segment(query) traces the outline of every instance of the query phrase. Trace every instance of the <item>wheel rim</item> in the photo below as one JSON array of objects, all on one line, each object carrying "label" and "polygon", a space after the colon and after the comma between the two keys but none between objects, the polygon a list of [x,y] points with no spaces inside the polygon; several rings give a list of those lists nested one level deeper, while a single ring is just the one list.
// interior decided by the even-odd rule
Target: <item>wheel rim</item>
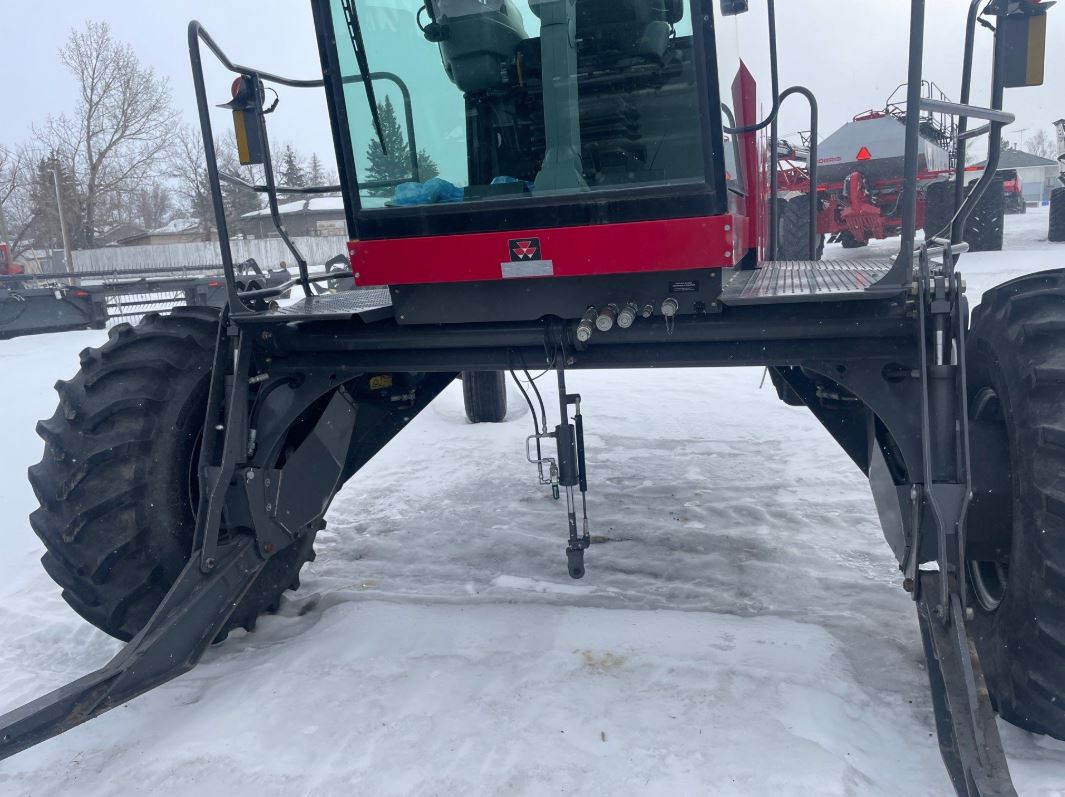
[{"label": "wheel rim", "polygon": [[1002,562],[978,561],[970,560],[969,565],[970,580],[974,595],[983,609],[988,612],[993,612],[997,609],[1004,599],[1008,583],[1009,568],[1008,563]]},{"label": "wheel rim", "polygon": [[992,388],[985,387],[976,394],[969,408],[973,448],[973,485],[974,499],[969,515],[970,538],[966,547],[978,554],[967,558],[967,569],[974,598],[985,612],[994,612],[1002,604],[1009,586],[1009,555],[1012,548],[1013,526],[1012,491],[1012,471],[1010,465],[1008,434],[1001,400]]}]

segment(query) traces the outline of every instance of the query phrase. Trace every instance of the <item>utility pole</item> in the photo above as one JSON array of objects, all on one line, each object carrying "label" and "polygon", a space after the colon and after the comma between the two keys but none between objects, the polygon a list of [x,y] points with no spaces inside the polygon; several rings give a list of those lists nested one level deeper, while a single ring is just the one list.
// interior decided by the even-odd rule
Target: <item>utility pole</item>
[{"label": "utility pole", "polygon": [[70,243],[66,224],[63,204],[58,172],[57,168],[51,168],[54,182],[58,212],[59,216],[61,233],[64,249],[65,260],[67,271],[73,276],[74,270]]}]

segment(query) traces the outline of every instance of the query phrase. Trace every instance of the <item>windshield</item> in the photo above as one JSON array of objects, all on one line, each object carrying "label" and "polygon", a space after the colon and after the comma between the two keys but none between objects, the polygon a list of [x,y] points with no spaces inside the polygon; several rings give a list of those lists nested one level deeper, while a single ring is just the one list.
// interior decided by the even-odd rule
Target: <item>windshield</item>
[{"label": "windshield", "polygon": [[[363,210],[427,204],[499,200],[702,183],[705,177],[690,6],[686,0],[334,0],[331,7]],[[355,9],[378,107],[382,135],[376,132],[352,43],[351,24],[345,6]]]}]

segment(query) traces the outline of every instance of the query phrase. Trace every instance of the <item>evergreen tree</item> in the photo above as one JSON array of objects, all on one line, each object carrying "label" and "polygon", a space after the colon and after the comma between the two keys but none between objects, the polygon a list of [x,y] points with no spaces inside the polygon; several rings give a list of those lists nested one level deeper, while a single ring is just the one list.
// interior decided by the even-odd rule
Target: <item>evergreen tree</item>
[{"label": "evergreen tree", "polygon": [[[372,134],[366,155],[369,165],[366,174],[366,181],[391,180],[412,180],[409,147],[390,98],[386,97],[383,103],[378,103],[378,108],[386,151],[382,147],[375,130]],[[422,182],[439,175],[439,169],[429,154],[422,149],[418,154],[419,178]],[[371,189],[367,192],[376,196],[391,196],[394,190],[391,186],[386,188]]]},{"label": "evergreen tree", "polygon": [[63,244],[56,189],[57,178],[62,199],[64,219],[72,248],[77,248],[84,244],[84,231],[82,202],[71,168],[54,152],[38,162],[30,192],[31,213],[33,220],[27,237],[33,240],[35,248],[46,249],[63,249]]},{"label": "evergreen tree", "polygon": [[439,170],[435,162],[431,157],[426,150],[422,149],[418,152],[419,179],[423,181],[439,176]]},{"label": "evergreen tree", "polygon": [[293,187],[305,187],[309,184],[307,174],[302,164],[302,156],[293,148],[291,144],[287,144],[282,154],[279,178],[279,185]]},{"label": "evergreen tree", "polygon": [[307,176],[308,184],[314,186],[320,186],[329,183],[323,165],[315,152],[310,157],[307,167]]}]

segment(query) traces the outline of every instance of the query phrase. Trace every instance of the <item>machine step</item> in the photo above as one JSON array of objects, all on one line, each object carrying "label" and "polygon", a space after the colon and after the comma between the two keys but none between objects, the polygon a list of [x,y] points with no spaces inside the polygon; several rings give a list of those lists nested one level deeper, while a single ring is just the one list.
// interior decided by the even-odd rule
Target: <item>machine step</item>
[{"label": "machine step", "polygon": [[372,322],[392,317],[394,313],[390,294],[388,288],[359,288],[304,298],[265,312],[241,317],[241,322],[251,324],[275,322],[281,317],[288,321],[297,321],[305,319],[322,320],[337,320],[358,317],[367,322]]},{"label": "machine step", "polygon": [[892,262],[887,258],[872,260],[797,261],[771,261],[754,270],[736,271],[727,280],[721,296],[722,304],[736,306],[741,305],[872,299],[881,299],[888,295],[901,292],[899,286],[877,286],[878,282],[891,270]]}]

